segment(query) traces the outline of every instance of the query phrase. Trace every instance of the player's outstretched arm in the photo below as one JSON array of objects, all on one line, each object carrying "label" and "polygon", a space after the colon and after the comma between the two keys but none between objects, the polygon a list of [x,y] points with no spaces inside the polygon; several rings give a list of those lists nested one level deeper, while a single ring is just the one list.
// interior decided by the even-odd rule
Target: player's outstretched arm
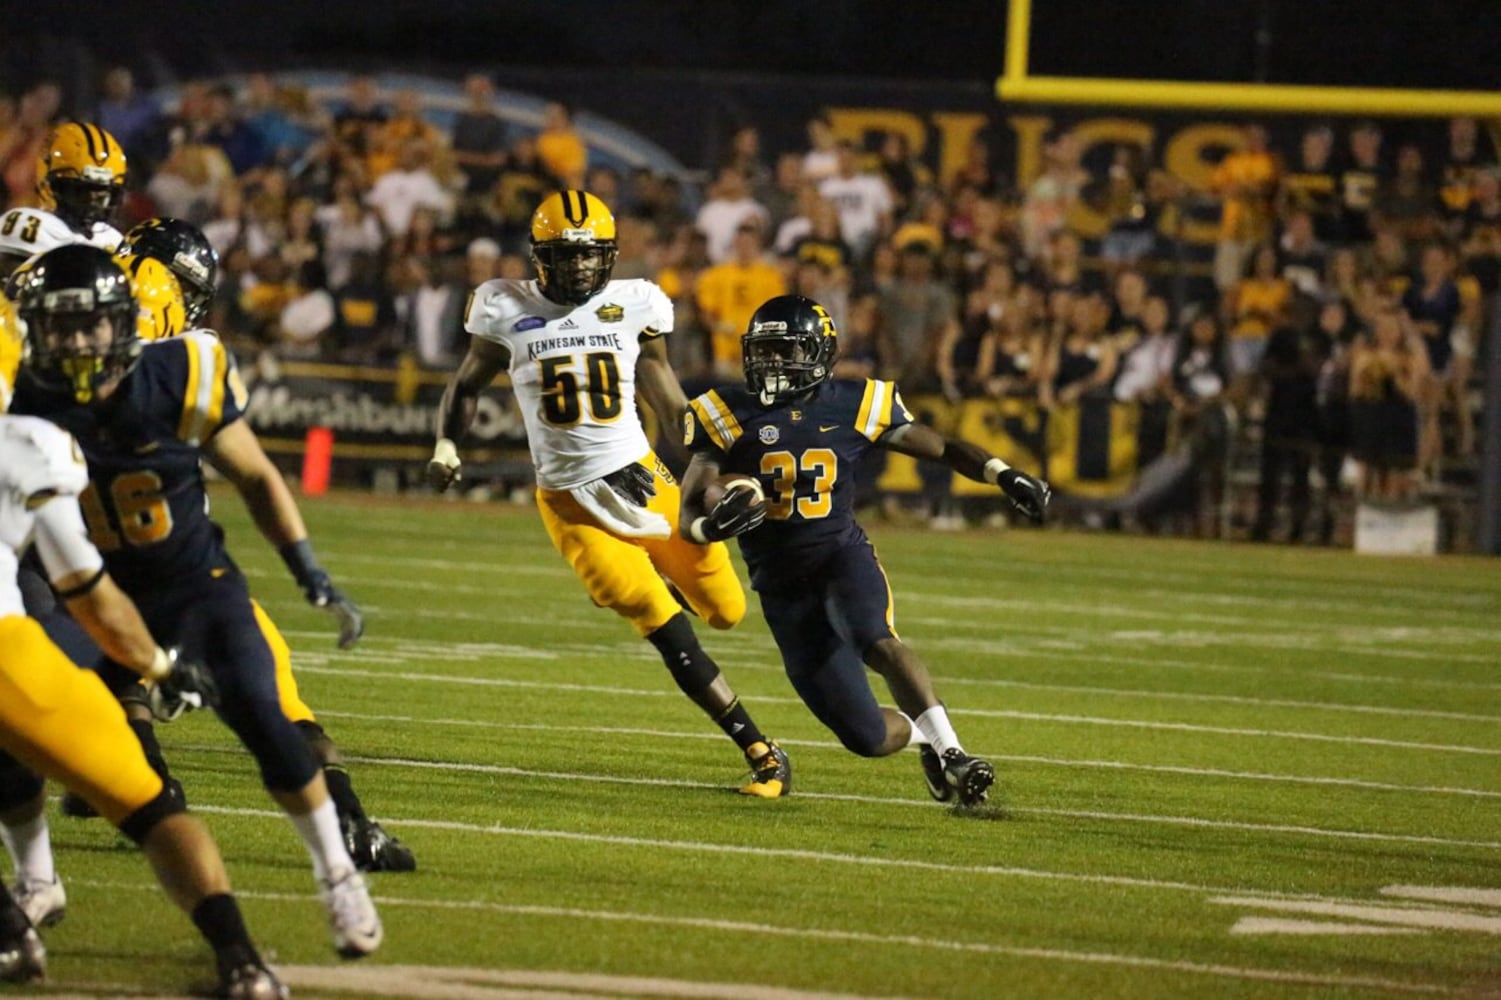
[{"label": "player's outstretched arm", "polygon": [[428,478],[431,485],[440,492],[459,480],[461,463],[457,447],[474,419],[479,395],[509,363],[509,351],[501,345],[477,336],[471,338],[469,349],[446,388],[437,412],[435,450],[428,467]]},{"label": "player's outstretched arm", "polygon": [[638,394],[651,409],[667,432],[660,436],[672,442],[675,451],[682,444],[675,432],[688,405],[687,397],[670,363],[664,337],[650,336],[641,340],[641,351],[636,368]]},{"label": "player's outstretched arm", "polygon": [[1045,481],[1010,467],[1005,462],[972,443],[944,436],[921,424],[907,423],[894,428],[879,438],[877,443],[892,450],[920,459],[942,462],[966,478],[999,486],[1017,510],[1036,523],[1043,521],[1052,492]]},{"label": "player's outstretched arm", "polygon": [[346,648],[354,644],[363,633],[363,617],[357,606],[333,585],[328,574],[317,562],[312,552],[306,527],[289,486],[266,454],[254,433],[244,421],[236,421],[222,428],[202,446],[204,455],[235,487],[263,536],[277,549],[309,603],[328,610],[338,621],[340,648]]}]

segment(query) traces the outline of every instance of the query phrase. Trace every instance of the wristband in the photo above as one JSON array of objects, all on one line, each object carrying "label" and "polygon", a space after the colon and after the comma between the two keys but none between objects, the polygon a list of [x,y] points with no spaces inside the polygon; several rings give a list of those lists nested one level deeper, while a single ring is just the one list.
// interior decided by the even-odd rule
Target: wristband
[{"label": "wristband", "polygon": [[439,463],[449,468],[454,468],[461,464],[455,442],[448,438],[444,437],[438,439],[435,445],[432,461]]},{"label": "wristband", "polygon": [[308,538],[285,544],[278,549],[279,554],[299,585],[306,587],[320,569],[314,556]]},{"label": "wristband", "polygon": [[1011,469],[1009,465],[999,458],[991,457],[983,467],[983,474],[985,481],[991,484],[997,484],[1001,473]]},{"label": "wristband", "polygon": [[688,527],[688,533],[690,538],[695,542],[699,544],[708,544],[710,540],[705,534],[703,530],[703,525],[706,520],[706,517],[701,516],[691,521]]},{"label": "wristband", "polygon": [[164,680],[172,673],[174,665],[172,657],[159,645],[155,650],[152,661],[145,674],[146,679],[156,682]]}]

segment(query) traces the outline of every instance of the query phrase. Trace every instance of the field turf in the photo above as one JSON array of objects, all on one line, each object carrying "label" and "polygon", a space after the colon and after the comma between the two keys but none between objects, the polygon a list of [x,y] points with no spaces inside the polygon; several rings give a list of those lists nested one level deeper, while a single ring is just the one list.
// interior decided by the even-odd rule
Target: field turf
[{"label": "field turf", "polygon": [[[873,762],[846,753],[797,701],[757,608],[732,633],[698,631],[760,723],[793,754],[795,794],[769,803],[732,794],[744,768],[736,750],[676,689],[651,648],[611,614],[595,608],[550,546],[533,511],[505,506],[340,496],[303,504],[318,550],[337,581],[366,607],[369,633],[356,650],[337,652],[329,619],[307,606],[232,494],[216,494],[216,511],[257,595],[291,640],[304,694],[346,754],[367,807],[418,853],[419,872],[372,878],[388,933],[384,950],[364,963],[340,964],[331,951],[303,849],[258,786],[251,761],[211,715],[161,728],[166,753],[224,850],[253,931],[300,997],[1142,997],[1501,996],[1501,562],[1474,559],[1393,560],[1337,552],[1023,530],[945,534],[870,525],[895,591],[898,629],[927,660],[967,749],[993,759],[1001,776],[992,807],[960,815],[928,800],[915,750]],[[48,933],[52,993],[181,995],[206,981],[211,957],[112,829],[56,815],[53,834],[71,905],[66,921]]]}]

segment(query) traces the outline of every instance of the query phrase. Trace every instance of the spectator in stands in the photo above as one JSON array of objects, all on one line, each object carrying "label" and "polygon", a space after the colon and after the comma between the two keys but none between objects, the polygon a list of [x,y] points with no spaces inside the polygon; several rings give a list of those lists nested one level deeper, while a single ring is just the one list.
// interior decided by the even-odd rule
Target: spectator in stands
[{"label": "spectator in stands", "polygon": [[655,280],[660,266],[660,247],[657,239],[655,226],[650,222],[634,216],[622,215],[617,217],[617,258],[612,273],[613,280],[640,278]]},{"label": "spectator in stands", "polygon": [[455,164],[464,176],[463,196],[471,203],[486,198],[496,185],[506,161],[506,125],[494,108],[495,89],[488,75],[474,72],[465,78],[466,107],[455,117],[450,143]]},{"label": "spectator in stands", "polygon": [[1296,307],[1285,312],[1285,320],[1271,332],[1261,363],[1261,375],[1266,391],[1257,510],[1251,536],[1253,541],[1269,541],[1285,477],[1289,479],[1287,542],[1301,543],[1310,510],[1310,473],[1318,445],[1317,385],[1319,374],[1333,347],[1328,337],[1308,313],[1313,300],[1298,299]]},{"label": "spectator in stands", "polygon": [[[337,310],[333,296],[328,292],[321,265],[310,261],[293,273],[294,277],[273,294],[279,282],[271,279],[283,272],[278,261],[274,270],[263,271],[268,280],[262,283],[266,288],[258,295],[252,289],[252,296],[263,304],[248,309],[251,315],[277,304],[277,319],[272,328],[276,354],[285,359],[318,360],[327,351],[337,320]],[[268,263],[276,258],[266,258]]]},{"label": "spectator in stands", "polygon": [[462,262],[446,258],[433,259],[415,256],[405,259],[409,287],[395,304],[403,329],[402,341],[412,350],[419,363],[429,369],[450,370],[464,352],[464,310],[469,290],[463,285],[464,272]]},{"label": "spectator in stands", "polygon": [[[731,137],[729,149],[723,161],[727,165],[737,167],[745,177],[748,191],[753,198],[765,205],[774,188],[774,176],[762,156],[760,130],[753,124],[744,124],[736,128]],[[595,188],[591,186],[587,189],[594,193]]]},{"label": "spectator in stands", "polygon": [[1312,215],[1305,209],[1295,208],[1286,215],[1284,228],[1278,247],[1282,275],[1296,291],[1313,298],[1320,298],[1323,293],[1323,278],[1327,267],[1328,249],[1316,236]]},{"label": "spectator in stands", "polygon": [[1070,130],[1053,135],[1043,143],[1043,170],[1027,188],[1023,201],[1021,231],[1023,248],[1027,256],[1034,259],[1043,256],[1052,238],[1063,229],[1089,178],[1080,161],[1081,149],[1077,139]]},{"label": "spectator in stands", "polygon": [[[178,218],[203,227],[212,216],[215,208],[230,190],[238,191],[231,164],[219,148],[190,141],[181,128],[174,129],[171,140],[171,151],[147,184],[146,192],[154,204],[158,215]],[[238,217],[239,205],[234,208]]]},{"label": "spectator in stands", "polygon": [[399,165],[379,178],[364,199],[378,214],[388,234],[399,237],[407,232],[413,214],[419,206],[429,207],[445,218],[451,213],[454,201],[452,194],[439,183],[429,166],[430,152],[422,140],[411,140],[403,148]]},{"label": "spectator in stands", "polygon": [[735,232],[730,258],[707,269],[698,279],[696,298],[702,319],[711,332],[711,361],[714,372],[718,377],[728,380],[742,378],[741,339],[752,315],[766,300],[787,293],[787,286],[781,269],[764,258],[761,226],[755,222],[745,222]]},{"label": "spectator in stands", "polygon": [[930,174],[912,154],[908,135],[899,131],[889,131],[884,134],[878,153],[878,168],[892,196],[894,217],[904,217],[912,207],[920,185],[925,186],[931,179]]},{"label": "spectator in stands", "polygon": [[324,246],[323,261],[329,282],[336,288],[349,280],[352,257],[358,253],[377,254],[383,246],[384,235],[375,213],[361,201],[352,183],[346,182],[341,185],[334,203],[319,210]]},{"label": "spectator in stands", "polygon": [[430,205],[420,204],[413,209],[407,231],[391,238],[386,245],[387,256],[392,259],[411,257],[430,258],[448,254],[456,249],[456,242],[452,234],[442,227],[437,209]]},{"label": "spectator in stands", "polygon": [[333,290],[337,319],[338,358],[345,363],[370,365],[386,363],[392,359],[400,346],[394,302],[381,279],[378,259],[372,255],[357,254],[352,258],[349,280]]},{"label": "spectator in stands", "polygon": [[910,243],[919,242],[924,243],[941,253],[948,242],[948,225],[949,213],[948,206],[938,191],[925,191],[919,197],[910,216],[903,221],[891,235],[890,242],[898,251]]},{"label": "spectator in stands", "polygon": [[465,284],[472,289],[485,282],[499,277],[498,262],[501,256],[501,248],[497,242],[487,237],[481,237],[470,242],[466,249],[465,258]]},{"label": "spectator in stands", "polygon": [[779,232],[782,225],[799,213],[803,191],[811,189],[816,193],[817,184],[804,181],[802,173],[802,157],[794,152],[784,152],[776,158],[773,181],[763,202],[771,221],[771,232]]},{"label": "spectator in stands", "polygon": [[1307,213],[1311,221],[1315,239],[1326,244],[1338,242],[1342,237],[1340,216],[1341,206],[1339,182],[1332,160],[1334,139],[1332,129],[1321,124],[1309,127],[1302,135],[1298,156],[1281,179],[1280,200],[1284,217],[1299,211]]},{"label": "spectator in stands", "polygon": [[854,146],[843,140],[836,147],[836,172],[819,184],[819,194],[838,208],[842,236],[856,260],[864,260],[875,241],[891,234],[893,203],[890,190],[882,176],[859,169]]},{"label": "spectator in stands", "polygon": [[334,116],[334,132],[342,160],[364,162],[373,149],[375,137],[388,118],[387,109],[379,103],[376,80],[367,75],[356,75],[349,80],[346,103]]},{"label": "spectator in stands", "polygon": [[588,162],[588,152],[585,143],[575,127],[571,108],[560,102],[550,102],[545,106],[543,127],[537,137],[537,154],[542,170],[555,188],[582,189]]},{"label": "spectator in stands", "polygon": [[951,396],[957,395],[957,386],[941,384],[936,362],[939,346],[957,338],[958,308],[953,291],[935,276],[936,259],[933,249],[922,243],[912,243],[900,251],[897,275],[889,288],[879,294],[881,325],[878,351],[882,360],[884,378],[895,381],[912,393],[942,391]]},{"label": "spectator in stands", "polygon": [[737,232],[744,223],[751,222],[762,228],[769,223],[769,216],[764,207],[750,196],[744,174],[736,166],[721,167],[708,198],[700,208],[695,223],[697,229],[704,233],[710,262],[717,264],[726,261],[732,254]]},{"label": "spectator in stands", "polygon": [[981,341],[975,365],[975,380],[984,395],[994,398],[1036,399],[1039,387],[1039,376],[1043,370],[1046,347],[1045,339],[1033,326],[1035,292],[1022,285],[999,312],[986,311],[986,334]]},{"label": "spectator in stands", "polygon": [[216,147],[223,152],[236,176],[241,176],[262,165],[268,158],[258,133],[240,120],[237,112],[235,91],[229,84],[220,84],[209,89],[204,116],[195,126],[193,138],[197,142]]},{"label": "spectator in stands", "polygon": [[1364,122],[1355,126],[1349,137],[1348,161],[1339,174],[1342,238],[1346,244],[1367,242],[1372,239],[1373,233],[1370,222],[1370,214],[1385,176],[1385,170],[1381,161],[1382,132],[1374,123]]},{"label": "spectator in stands", "polygon": [[15,119],[0,144],[0,176],[8,193],[8,207],[36,205],[37,163],[46,147],[52,124],[61,103],[61,89],[52,81],[42,81],[24,92],[18,103]]},{"label": "spectator in stands", "polygon": [[822,305],[834,321],[836,330],[843,331],[848,317],[850,288],[847,279],[847,273],[840,269],[832,268],[817,260],[799,261],[793,269],[793,278],[789,284],[793,293],[803,296]]},{"label": "spectator in stands", "polygon": [[1495,153],[1483,150],[1476,118],[1468,117],[1456,117],[1450,121],[1448,128],[1448,141],[1441,169],[1439,194],[1448,235],[1453,239],[1459,235],[1461,223],[1471,202],[1475,179],[1482,171],[1496,166]]},{"label": "spectator in stands", "polygon": [[983,197],[991,197],[999,194],[1003,185],[1002,179],[995,170],[991,161],[991,150],[989,144],[982,135],[975,135],[966,143],[963,161],[947,183],[950,192],[955,193],[964,188],[970,188]]},{"label": "spectator in stands", "polygon": [[278,88],[267,73],[255,73],[247,78],[242,120],[256,135],[267,162],[288,167],[297,162],[321,132],[317,114],[308,100],[306,89],[298,87]]},{"label": "spectator in stands", "polygon": [[1232,319],[1229,360],[1231,376],[1242,382],[1242,388],[1249,388],[1244,380],[1258,372],[1270,332],[1282,324],[1291,296],[1291,285],[1278,271],[1278,263],[1275,249],[1266,243],[1255,249],[1250,257],[1248,274],[1230,289],[1229,306]]},{"label": "spectator in stands", "polygon": [[1105,392],[1113,381],[1119,358],[1107,334],[1109,307],[1101,295],[1093,292],[1075,297],[1063,333],[1050,346],[1040,390],[1041,405],[1049,409],[1074,405],[1087,395]]},{"label": "spectator in stands", "polygon": [[[815,185],[808,184],[802,187],[798,192],[796,203],[775,227],[771,244],[773,251],[784,257],[792,255],[796,244],[811,233],[813,226],[813,217],[823,202]],[[837,210],[834,214],[836,238],[837,234]]]},{"label": "spectator in stands", "polygon": [[808,120],[806,127],[809,148],[802,158],[801,175],[805,182],[817,184],[838,172],[838,159],[835,136],[830,119],[822,114]]},{"label": "spectator in stands", "polygon": [[1280,173],[1278,164],[1268,149],[1265,128],[1251,123],[1243,128],[1243,147],[1226,155],[1213,173],[1211,183],[1213,190],[1221,199],[1221,219],[1214,264],[1214,281],[1221,294],[1228,295],[1246,271],[1246,263],[1255,248],[1272,238],[1273,200],[1277,191]]},{"label": "spectator in stands", "polygon": [[401,165],[404,151],[415,144],[423,148],[428,164],[437,164],[441,156],[446,155],[446,140],[438,129],[423,118],[421,96],[416,90],[404,89],[395,95],[392,111],[388,119],[372,132],[370,150],[366,158],[369,179],[376,182],[387,173]]},{"label": "spectator in stands", "polygon": [[309,261],[321,261],[323,256],[322,235],[316,221],[316,203],[307,198],[300,198],[293,202],[287,212],[285,232],[278,244],[277,252],[290,271],[294,271]]},{"label": "spectator in stands", "polygon": [[506,252],[526,252],[529,245],[531,213],[550,189],[552,183],[538,156],[536,137],[520,135],[512,145],[508,157],[492,190],[486,213],[499,231],[495,234]]},{"label": "spectator in stands", "polygon": [[1414,472],[1418,462],[1419,406],[1423,384],[1429,375],[1427,355],[1414,333],[1405,330],[1406,318],[1394,304],[1385,304],[1374,313],[1369,337],[1356,342],[1351,358],[1350,387],[1353,454],[1361,466],[1361,497],[1395,502],[1410,499],[1415,487]]},{"label": "spectator in stands", "polygon": [[1473,180],[1473,192],[1465,213],[1460,232],[1461,245],[1465,269],[1475,278],[1481,291],[1494,309],[1498,290],[1501,286],[1501,172],[1493,168],[1475,172]]},{"label": "spectator in stands", "polygon": [[1363,267],[1373,280],[1380,295],[1391,298],[1399,298],[1411,282],[1412,268],[1408,247],[1399,230],[1391,226],[1378,226],[1375,230],[1373,240],[1363,248],[1366,258]]},{"label": "spectator in stands", "polygon": [[161,109],[154,97],[136,91],[133,74],[125,66],[114,66],[105,73],[101,87],[102,94],[92,120],[116,139],[131,159],[150,139],[161,122]]},{"label": "spectator in stands", "polygon": [[855,265],[849,246],[842,239],[837,209],[832,204],[817,197],[816,192],[813,196],[813,211],[809,231],[795,242],[789,255],[799,266],[805,263],[815,263],[827,269],[830,281],[845,287],[851,286],[850,270]]},{"label": "spectator in stands", "polygon": [[1473,435],[1466,393],[1474,351],[1467,328],[1460,324],[1463,303],[1455,275],[1457,263],[1453,250],[1446,245],[1434,243],[1423,248],[1418,280],[1406,289],[1400,303],[1426,351],[1430,376],[1420,407],[1421,422],[1418,457],[1418,470],[1436,479],[1442,452],[1441,417],[1446,412],[1454,413],[1461,454],[1468,455]]},{"label": "spectator in stands", "polygon": [[1189,442],[1194,468],[1194,486],[1195,534],[1200,537],[1217,537],[1220,533],[1218,512],[1223,500],[1225,480],[1225,460],[1232,431],[1231,412],[1223,397],[1229,385],[1225,340],[1212,308],[1198,310],[1190,321],[1186,332],[1180,336],[1175,354],[1170,392],[1177,428],[1175,437]]},{"label": "spectator in stands", "polygon": [[1393,227],[1407,241],[1424,241],[1434,238],[1440,231],[1440,204],[1437,192],[1426,178],[1422,150],[1415,144],[1404,144],[1398,148],[1395,174],[1380,185],[1372,209],[1372,226]]},{"label": "spectator in stands", "polygon": [[1171,381],[1177,340],[1169,329],[1170,311],[1167,301],[1158,295],[1144,298],[1139,315],[1140,327],[1134,345],[1124,351],[1124,341],[1117,336],[1116,343],[1121,359],[1113,390],[1118,402],[1138,404],[1137,459],[1139,467],[1145,467],[1166,451],[1171,431]]},{"label": "spectator in stands", "polygon": [[1116,347],[1118,355],[1122,357],[1136,346],[1142,338],[1144,326],[1143,313],[1148,291],[1146,279],[1140,272],[1133,270],[1124,270],[1115,275],[1107,331]]},{"label": "spectator in stands", "polygon": [[1109,227],[1101,242],[1101,254],[1110,272],[1134,265],[1152,252],[1156,242],[1157,207],[1148,200],[1146,151],[1132,143],[1115,146],[1113,161],[1109,169],[1104,192],[1104,205]]},{"label": "spectator in stands", "polygon": [[1318,327],[1324,337],[1328,338],[1330,352],[1319,373],[1317,388],[1318,430],[1318,467],[1323,486],[1318,514],[1320,543],[1328,546],[1334,540],[1336,520],[1336,503],[1343,491],[1343,468],[1351,446],[1349,382],[1351,353],[1359,330],[1343,299],[1326,299],[1319,312]]},{"label": "spectator in stands", "polygon": [[1369,313],[1371,303],[1367,301],[1363,288],[1363,280],[1369,276],[1362,269],[1362,260],[1354,247],[1340,247],[1330,254],[1323,284],[1325,298],[1341,300],[1352,321],[1364,322]]},{"label": "spectator in stands", "polygon": [[834,378],[839,379],[861,379],[877,377],[880,361],[878,352],[877,335],[879,320],[879,305],[876,295],[858,295],[850,301],[846,321],[839,329],[839,355],[834,367]]}]

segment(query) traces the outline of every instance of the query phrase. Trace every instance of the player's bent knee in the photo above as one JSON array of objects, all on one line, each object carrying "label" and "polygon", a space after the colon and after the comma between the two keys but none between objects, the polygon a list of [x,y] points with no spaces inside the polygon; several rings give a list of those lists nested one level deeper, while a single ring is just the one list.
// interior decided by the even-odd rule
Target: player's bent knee
[{"label": "player's bent knee", "polygon": [[221,716],[257,761],[264,786],[270,791],[289,792],[300,790],[318,773],[319,766],[308,740],[283,713],[278,699],[273,696],[234,701],[227,698],[219,710]]},{"label": "player's bent knee", "polygon": [[177,796],[173,795],[170,789],[164,786],[159,794],[146,804],[135,810],[117,824],[117,828],[137,845],[141,845],[157,825],[171,816],[185,812],[185,806]]}]

